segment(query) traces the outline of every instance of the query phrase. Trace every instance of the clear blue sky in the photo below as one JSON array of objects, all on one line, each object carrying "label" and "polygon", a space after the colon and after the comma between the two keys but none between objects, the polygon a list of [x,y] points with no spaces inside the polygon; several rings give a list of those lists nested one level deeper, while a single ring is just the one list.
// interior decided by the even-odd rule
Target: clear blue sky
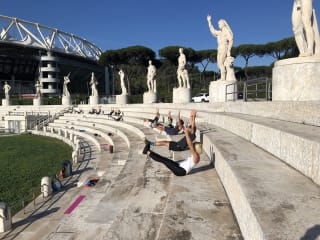
[{"label": "clear blue sky", "polygon": [[[217,21],[223,18],[229,23],[234,35],[234,46],[248,43],[257,44],[262,44],[293,36],[291,18],[293,0],[269,0],[265,1],[259,0],[183,0],[163,0],[159,1],[145,0],[117,0],[113,1],[105,0],[57,0],[53,1],[41,0],[24,1],[20,0],[1,0],[0,14],[34,22],[70,33],[86,39],[97,45],[102,51],[123,48],[135,45],[140,45],[150,48],[156,52],[163,47],[177,45],[192,48],[196,50],[217,49],[217,41],[211,34],[208,27],[206,17],[209,12],[212,16],[213,25],[217,27]],[[258,58],[251,60],[250,65],[266,65],[270,64],[271,59],[265,58]],[[313,5],[320,19],[320,1],[316,0]],[[240,59],[236,59],[235,65],[242,66]]]}]

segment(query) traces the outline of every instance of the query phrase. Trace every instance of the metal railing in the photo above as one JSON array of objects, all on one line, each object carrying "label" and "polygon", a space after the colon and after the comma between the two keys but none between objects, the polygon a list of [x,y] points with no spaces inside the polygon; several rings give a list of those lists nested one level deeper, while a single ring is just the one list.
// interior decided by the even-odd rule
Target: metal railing
[{"label": "metal railing", "polygon": [[263,78],[260,78],[248,80],[244,82],[243,93],[243,97],[244,101],[248,101],[248,99],[256,101],[258,100],[271,101],[272,99],[272,92],[271,87],[272,89],[272,84],[271,79],[270,79],[266,77],[261,77]]},{"label": "metal railing", "polygon": [[271,101],[272,99],[272,82],[270,78],[264,77],[260,77],[262,78],[250,79],[243,82],[237,82],[230,84],[226,85],[225,92],[225,101],[234,101],[238,100],[249,101]]},{"label": "metal railing", "polygon": [[[52,122],[56,119],[57,119],[65,113],[69,111],[71,107],[67,107],[56,113],[53,115],[50,114],[50,112],[46,112],[46,114],[39,114],[39,117],[35,120],[29,124],[28,125],[27,129],[29,130],[36,129],[40,130],[41,129],[46,125],[51,122]],[[33,116],[35,115],[37,114],[33,114]]]}]

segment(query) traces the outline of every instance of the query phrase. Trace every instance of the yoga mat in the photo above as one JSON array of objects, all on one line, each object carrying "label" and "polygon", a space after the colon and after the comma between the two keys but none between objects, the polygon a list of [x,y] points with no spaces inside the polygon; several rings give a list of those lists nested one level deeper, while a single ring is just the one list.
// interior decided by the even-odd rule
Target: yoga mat
[{"label": "yoga mat", "polygon": [[72,213],[72,212],[80,203],[85,197],[85,195],[80,195],[70,206],[64,213],[64,214],[68,214]]}]

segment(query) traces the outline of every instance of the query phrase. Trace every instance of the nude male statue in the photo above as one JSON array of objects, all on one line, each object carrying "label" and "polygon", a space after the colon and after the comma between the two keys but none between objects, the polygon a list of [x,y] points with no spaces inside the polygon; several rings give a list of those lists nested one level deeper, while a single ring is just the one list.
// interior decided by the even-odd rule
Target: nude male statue
[{"label": "nude male statue", "polygon": [[190,88],[188,72],[186,68],[185,67],[186,63],[187,63],[185,54],[183,52],[183,48],[179,48],[179,53],[180,55],[178,59],[178,64],[177,75],[179,86],[179,88],[182,87],[186,88]]},{"label": "nude male statue", "polygon": [[319,33],[316,16],[313,7],[313,0],[294,0],[292,12],[292,25],[295,38],[301,57],[307,56],[311,56],[315,54],[320,52],[320,40]]},{"label": "nude male statue", "polygon": [[64,76],[63,91],[63,96],[70,96],[70,94],[68,90],[68,86],[67,88],[68,83],[70,83],[70,77],[69,79],[70,73],[66,76]]},{"label": "nude male statue", "polygon": [[122,69],[120,69],[118,73],[120,77],[121,88],[122,90],[122,95],[126,95],[127,94],[127,90],[125,85],[124,78],[125,75]]},{"label": "nude male statue", "polygon": [[39,80],[35,82],[37,83],[35,85],[36,93],[36,98],[40,98],[41,96],[41,84]]},{"label": "nude male statue", "polygon": [[98,92],[96,87],[98,84],[98,83],[95,77],[94,72],[92,72],[91,77],[90,83],[89,83],[91,87],[92,92],[91,96],[98,96]]},{"label": "nude male statue", "polygon": [[156,67],[153,65],[151,60],[149,60],[149,64],[147,74],[147,81],[148,91],[151,92],[156,92],[155,85],[155,81],[154,77],[156,74]]},{"label": "nude male statue", "polygon": [[226,80],[226,68],[224,63],[226,59],[226,58],[231,56],[231,49],[233,45],[233,34],[229,26],[225,20],[221,19],[218,23],[219,29],[215,29],[211,22],[212,17],[209,14],[207,17],[209,28],[213,36],[217,38],[218,47],[217,48],[217,64],[220,71],[221,76],[221,80]]},{"label": "nude male statue", "polygon": [[3,87],[3,88],[5,95],[5,99],[9,99],[9,91],[11,90],[11,86],[9,85],[7,81],[5,81],[5,83]]}]

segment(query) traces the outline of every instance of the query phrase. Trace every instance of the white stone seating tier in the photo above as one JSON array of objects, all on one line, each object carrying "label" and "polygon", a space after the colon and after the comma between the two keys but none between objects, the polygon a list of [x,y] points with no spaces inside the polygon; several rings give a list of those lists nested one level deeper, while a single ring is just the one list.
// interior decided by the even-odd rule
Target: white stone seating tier
[{"label": "white stone seating tier", "polygon": [[155,110],[158,108],[161,114],[165,116],[169,110],[173,111],[184,110],[184,116],[188,117],[191,109],[193,109],[210,113],[219,112],[238,113],[275,119],[305,124],[309,125],[320,126],[320,101],[306,102],[286,102],[237,102],[215,103],[206,104],[206,103],[173,104],[167,103],[143,105],[135,104],[131,104],[128,106],[122,106],[114,105],[102,106],[102,110],[108,112],[112,108],[124,110],[125,116],[133,116],[137,117],[141,112],[153,118],[155,114]]},{"label": "white stone seating tier", "polygon": [[62,141],[70,146],[71,146],[74,150],[76,146],[75,146],[74,142],[70,140],[70,139],[60,135],[56,133],[52,133],[50,130],[50,132],[44,131],[34,130],[30,130],[32,131],[28,131],[35,135],[45,136],[58,139]]},{"label": "white stone seating tier", "polygon": [[130,148],[130,142],[127,136],[121,131],[113,127],[107,126],[104,124],[93,121],[89,121],[92,119],[82,118],[84,119],[76,119],[65,116],[64,116],[55,121],[51,124],[58,124],[66,127],[69,128],[73,127],[76,130],[84,130],[89,132],[93,134],[97,134],[101,135],[104,139],[112,145],[114,146],[114,151],[116,147],[116,145],[115,147],[112,138],[107,134],[110,133],[115,134],[121,137],[126,144],[127,144],[128,148]]},{"label": "white stone seating tier", "polygon": [[[272,119],[267,119],[256,116],[250,116],[242,114],[230,113],[212,113],[205,111],[199,111],[196,122],[202,122],[220,127],[242,137],[269,152],[273,154],[311,179],[315,182],[320,185],[320,159],[318,156],[318,152],[320,152],[320,131],[319,127],[302,124],[286,122]],[[191,112],[188,110],[181,110],[181,115],[185,120]],[[132,115],[143,116],[143,112],[126,112],[125,115]]]},{"label": "white stone seating tier", "polygon": [[[278,226],[271,227],[259,219],[263,217],[257,209],[253,209],[256,204],[256,201],[250,203],[250,199],[255,199],[262,202],[260,208],[269,204],[267,198],[274,199],[271,205],[275,208],[281,209],[284,199],[290,199],[290,203],[295,209],[297,205],[302,207],[295,211],[295,216],[286,223],[287,230],[282,234],[286,234],[291,231],[290,227],[295,219],[301,219],[297,222],[303,222],[308,219],[310,227],[317,222],[315,218],[309,219],[308,215],[303,213],[307,208],[308,204],[312,204],[313,207],[317,209],[319,205],[318,199],[304,204],[295,197],[299,192],[308,196],[320,196],[319,188],[308,180],[310,177],[315,183],[319,184],[319,169],[320,163],[318,153],[319,153],[320,131],[319,127],[302,124],[286,122],[278,120],[232,113],[211,113],[208,111],[199,111],[197,119],[198,127],[202,121],[206,129],[215,128],[212,133],[208,132],[203,134],[203,140],[205,151],[209,156],[215,153],[216,161],[226,164],[220,169],[216,169],[223,180],[223,184],[230,189],[228,194],[233,201],[243,194],[243,199],[233,203],[238,220],[241,224],[246,236],[260,236],[258,238],[270,234],[269,229],[274,229]],[[251,186],[249,180],[243,184],[242,178],[249,178],[245,171],[240,173],[232,172],[229,168],[228,177],[226,176],[228,164],[235,163],[240,163],[238,155],[245,161],[249,160],[250,169],[259,172],[261,176],[257,189],[252,190],[255,185]],[[143,116],[142,110],[133,109],[129,112],[124,109],[126,117]],[[218,134],[216,138],[215,137],[217,126],[228,130],[226,136]],[[301,227],[292,234],[292,239],[297,232],[303,235],[302,231],[308,228],[307,224]],[[226,156],[224,162],[231,161],[230,163],[223,163],[221,155],[232,151],[232,154]],[[307,178],[283,163],[283,161],[292,166],[303,173]],[[283,192],[286,198],[280,198],[278,203],[274,197]],[[250,195],[251,192],[256,193],[263,192],[266,197],[262,196]],[[182,110],[181,114],[186,117],[191,110]],[[257,176],[250,172],[252,176],[251,183],[255,183]],[[295,187],[300,185],[302,181],[307,190]],[[252,162],[259,161],[253,165],[258,167],[253,169]],[[263,151],[256,147],[257,145],[266,151]],[[150,113],[155,109],[147,109]],[[276,233],[280,236],[280,228]],[[267,175],[272,179],[268,180],[265,175]],[[248,224],[249,220],[252,220],[252,224]],[[298,229],[298,227],[294,226],[293,229]],[[244,142],[240,146],[239,142]],[[243,169],[248,169],[244,165]],[[276,185],[279,180],[279,186]],[[266,174],[262,174],[265,170]],[[291,176],[295,176],[293,180]],[[290,189],[286,189],[289,185]],[[272,156],[275,155],[280,158]],[[249,215],[244,212],[250,213]]]},{"label": "white stone seating tier", "polygon": [[[112,139],[107,135],[103,132],[101,132],[97,129],[93,129],[86,127],[82,126],[77,126],[71,125],[75,129],[70,129],[70,124],[63,123],[59,123],[53,122],[47,127],[45,133],[47,133],[46,131],[50,131],[50,134],[54,134],[56,131],[57,135],[61,132],[63,134],[62,138],[69,139],[71,135],[78,136],[92,142],[94,146],[97,150],[95,154],[97,160],[94,166],[93,170],[87,171],[83,173],[78,177],[77,182],[77,187],[81,187],[87,182],[90,177],[101,177],[106,174],[106,169],[104,166],[104,162],[100,160],[106,158],[101,156],[104,156],[104,151],[102,151],[101,143],[106,143],[104,141],[100,142],[100,138],[96,138],[92,135],[95,133],[100,134],[105,140],[109,141],[109,144],[115,145]],[[84,132],[77,132],[81,129],[86,131]],[[93,154],[95,152],[92,148]],[[79,127],[79,129],[75,128]],[[55,120],[58,121],[60,120]]]},{"label": "white stone seating tier", "polygon": [[63,123],[59,123],[55,121],[55,122],[49,124],[49,127],[56,129],[56,130],[60,128],[61,129],[67,130],[70,134],[71,133],[75,136],[79,136],[89,140],[89,141],[93,143],[99,152],[101,152],[102,151],[100,143],[95,137],[84,132],[80,132],[79,130],[84,130],[89,132],[93,134],[99,131],[91,128],[83,127],[81,129],[74,127],[75,128],[73,129],[70,128],[73,127],[68,124]]},{"label": "white stone seating tier", "polygon": [[[145,137],[145,133],[141,130],[140,129],[126,123],[122,121],[118,121],[110,120],[110,118],[108,116],[104,115],[99,115],[86,114],[82,115],[81,121],[88,121],[96,123],[106,124],[113,127],[109,130],[113,132],[116,131],[117,131],[117,127],[121,127],[133,132],[137,135],[142,139]],[[72,118],[74,119],[75,117],[80,118],[76,115],[68,114],[65,114],[61,119],[68,119]]]},{"label": "white stone seating tier", "polygon": [[[284,103],[270,102],[263,103],[183,104],[164,104],[121,106],[113,105],[102,107],[102,110],[107,111],[111,108],[119,109],[124,112],[124,123],[138,127],[140,126],[148,138],[155,136],[150,134],[153,130],[145,127],[142,118],[148,115],[154,117],[155,109],[159,107],[161,115],[165,115],[169,110],[174,111],[180,109],[183,118],[188,120],[191,109],[196,109],[198,113],[196,121],[197,129],[201,131],[201,139],[203,143],[204,157],[208,156],[215,164],[215,168],[224,187],[241,230],[244,239],[302,239],[315,226],[319,225],[320,199],[320,190],[318,181],[319,163],[319,150],[320,102],[314,102]],[[127,191],[131,182],[140,177],[139,171],[144,172],[144,161],[128,162],[125,169],[134,171],[135,174],[123,174],[117,179],[116,184],[104,199],[96,208],[99,213],[104,210],[106,200],[112,198],[117,188],[122,193],[134,194]],[[128,195],[125,199],[116,197],[117,205],[112,205],[115,211],[105,210],[109,220],[117,216],[116,212],[122,211],[127,204]],[[176,181],[182,180],[174,187],[181,190],[182,183],[191,184],[188,180],[192,175],[183,178],[173,177]],[[204,181],[203,187],[208,186],[213,187],[210,182]],[[183,197],[186,192],[178,192],[176,196]],[[206,171],[196,174],[196,178],[204,175]],[[131,201],[136,204],[142,200],[137,198]],[[152,176],[149,180],[155,179],[154,172]],[[134,141],[141,138],[137,136]],[[188,214],[192,211],[189,207]],[[173,210],[175,206],[168,209]],[[134,151],[131,146],[130,151]],[[188,200],[183,198],[184,202]]]}]

